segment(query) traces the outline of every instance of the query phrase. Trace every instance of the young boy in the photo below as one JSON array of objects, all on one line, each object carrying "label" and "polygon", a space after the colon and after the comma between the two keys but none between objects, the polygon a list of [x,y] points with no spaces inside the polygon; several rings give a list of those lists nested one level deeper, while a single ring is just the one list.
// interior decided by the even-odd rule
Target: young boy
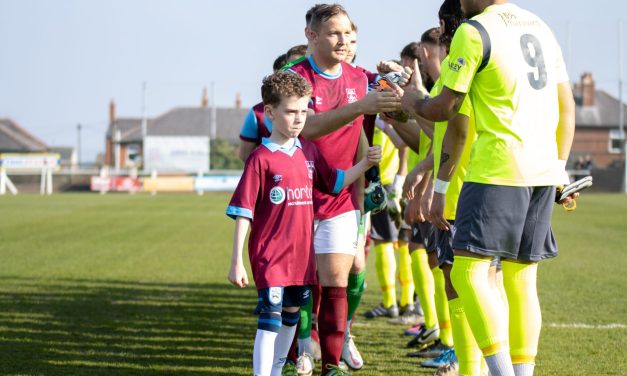
[{"label": "young boy", "polygon": [[272,134],[248,157],[243,175],[227,209],[227,215],[236,219],[232,260],[228,278],[237,287],[246,287],[248,280],[242,257],[244,241],[251,221],[252,228],[249,240],[249,257],[254,280],[258,291],[257,311],[260,315],[254,347],[253,362],[254,375],[280,375],[299,320],[299,308],[307,303],[310,297],[310,285],[316,284],[316,269],[312,237],[314,218],[312,191],[314,187],[322,191],[335,194],[353,182],[370,167],[377,164],[381,157],[380,148],[369,148],[367,157],[346,171],[331,168],[312,142],[298,138],[304,126],[312,90],[306,80],[300,76],[289,72],[278,72],[265,78],[261,87],[265,114],[273,123]]}]

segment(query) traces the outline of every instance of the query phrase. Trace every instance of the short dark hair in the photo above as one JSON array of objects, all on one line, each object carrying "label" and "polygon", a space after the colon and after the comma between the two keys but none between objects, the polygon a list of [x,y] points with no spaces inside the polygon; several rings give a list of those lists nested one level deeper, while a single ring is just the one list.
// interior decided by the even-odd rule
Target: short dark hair
[{"label": "short dark hair", "polygon": [[319,7],[326,5],[324,4],[316,4],[308,10],[305,17],[306,19],[306,26],[309,27],[311,22],[312,17],[314,12],[316,12]]},{"label": "short dark hair", "polygon": [[299,98],[312,96],[312,89],[309,83],[301,76],[295,73],[286,71],[279,71],[264,78],[262,83],[261,92],[264,105],[278,106],[283,98],[295,96]]},{"label": "short dark hair", "polygon": [[287,54],[280,54],[275,60],[273,64],[273,71],[275,72],[281,69],[287,62]]},{"label": "short dark hair", "polygon": [[319,30],[320,25],[325,22],[329,20],[331,17],[342,14],[348,17],[348,13],[342,5],[338,4],[320,4],[312,13],[312,17],[309,26],[311,30],[315,31]]},{"label": "short dark hair", "polygon": [[460,0],[444,0],[439,10],[438,15],[439,19],[443,21],[444,25],[444,32],[440,36],[440,43],[446,45],[448,48],[458,27],[465,21],[465,16],[462,11]]},{"label": "short dark hair", "polygon": [[294,55],[305,56],[307,51],[307,45],[298,45],[291,47],[286,53],[286,57],[289,63],[292,59],[293,61],[292,56]]},{"label": "short dark hair", "polygon": [[419,55],[419,51],[420,45],[416,42],[411,42],[403,48],[400,54],[400,58],[406,57],[412,59],[416,59],[420,60]]},{"label": "short dark hair", "polygon": [[439,40],[441,32],[440,31],[438,27],[433,28],[429,29],[422,34],[420,41],[422,43],[427,43],[437,45],[439,45]]}]

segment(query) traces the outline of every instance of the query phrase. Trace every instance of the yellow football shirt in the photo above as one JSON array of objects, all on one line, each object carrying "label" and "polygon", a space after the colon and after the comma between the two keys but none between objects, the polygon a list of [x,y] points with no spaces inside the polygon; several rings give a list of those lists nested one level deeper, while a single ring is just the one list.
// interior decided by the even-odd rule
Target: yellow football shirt
[{"label": "yellow football shirt", "polygon": [[388,136],[381,130],[377,127],[375,127],[373,135],[373,145],[381,145],[382,157],[379,166],[381,182],[382,185],[387,185],[392,184],[399,168],[400,160],[398,154],[398,150]]},{"label": "yellow football shirt", "polygon": [[[465,22],[458,29],[451,44],[449,63],[442,73],[442,84],[456,92],[468,93],[474,109],[477,139],[473,146],[466,181],[507,186],[546,186],[559,184],[559,166],[557,160],[556,132],[559,116],[557,85],[568,80],[561,50],[551,30],[541,19],[513,4],[505,3],[490,6],[471,20],[478,22],[484,31],[485,46],[479,29]],[[483,61],[484,48],[488,46],[489,41],[489,57],[484,67],[479,71]]]}]

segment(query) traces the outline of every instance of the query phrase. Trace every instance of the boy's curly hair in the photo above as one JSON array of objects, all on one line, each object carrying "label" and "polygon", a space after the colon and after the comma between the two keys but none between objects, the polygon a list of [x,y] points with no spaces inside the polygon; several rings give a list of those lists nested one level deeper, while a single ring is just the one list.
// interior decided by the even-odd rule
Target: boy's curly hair
[{"label": "boy's curly hair", "polygon": [[295,73],[287,71],[279,71],[264,78],[262,84],[261,91],[263,102],[266,105],[278,106],[284,97],[292,97],[292,96],[300,98],[305,97],[310,97],[312,93],[312,89],[309,83],[301,76]]}]

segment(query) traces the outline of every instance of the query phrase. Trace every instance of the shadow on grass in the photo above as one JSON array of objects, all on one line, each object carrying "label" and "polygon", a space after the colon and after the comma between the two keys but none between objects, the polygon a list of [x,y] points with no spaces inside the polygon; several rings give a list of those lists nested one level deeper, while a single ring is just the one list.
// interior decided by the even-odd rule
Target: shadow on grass
[{"label": "shadow on grass", "polygon": [[5,277],[0,279],[0,374],[69,375],[196,375],[245,375],[250,373],[256,318],[251,314],[257,299],[254,289],[239,290],[225,284],[184,284],[55,279],[44,280]]}]

